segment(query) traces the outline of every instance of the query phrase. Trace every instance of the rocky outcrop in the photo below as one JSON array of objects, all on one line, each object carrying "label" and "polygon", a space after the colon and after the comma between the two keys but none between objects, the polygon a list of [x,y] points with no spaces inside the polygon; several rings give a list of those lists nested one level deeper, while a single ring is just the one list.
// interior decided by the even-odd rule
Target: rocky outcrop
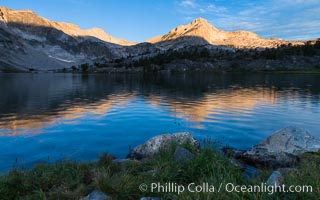
[{"label": "rocky outcrop", "polygon": [[248,163],[252,165],[258,166],[279,167],[284,167],[293,165],[297,163],[299,159],[298,156],[304,153],[309,152],[320,152],[320,139],[316,138],[306,131],[297,127],[287,127],[277,131],[265,140],[260,143],[249,150],[242,153],[238,151],[238,152],[234,154],[238,159],[241,159]]},{"label": "rocky outcrop", "polygon": [[169,134],[165,134],[153,137],[144,143],[136,147],[132,150],[130,152],[127,156],[127,158],[140,160],[143,159],[147,158],[151,158],[159,154],[162,150],[166,150],[170,149],[171,145],[175,145],[188,144],[194,148],[199,150],[200,146],[199,142],[195,139],[193,137],[190,133],[186,132],[180,132],[182,133]]}]

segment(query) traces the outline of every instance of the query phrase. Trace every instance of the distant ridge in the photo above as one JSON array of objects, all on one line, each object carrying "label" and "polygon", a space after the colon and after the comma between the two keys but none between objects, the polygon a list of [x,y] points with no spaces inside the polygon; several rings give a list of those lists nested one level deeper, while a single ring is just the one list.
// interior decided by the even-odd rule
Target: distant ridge
[{"label": "distant ridge", "polygon": [[275,47],[279,45],[291,43],[294,44],[303,44],[302,42],[296,41],[290,41],[278,39],[268,39],[259,37],[257,34],[247,31],[241,31],[229,32],[220,30],[208,23],[207,19],[201,18],[197,18],[190,23],[186,25],[181,25],[173,29],[165,35],[161,36],[157,36],[146,41],[152,43],[156,43],[179,39],[179,38],[186,37],[195,38],[193,39],[200,38],[206,40],[209,44],[216,45],[225,46],[229,46],[237,48],[258,48]]},{"label": "distant ridge", "polygon": [[78,35],[83,37],[88,36],[94,37],[103,41],[110,43],[122,45],[127,46],[137,44],[134,42],[129,42],[123,39],[119,39],[107,34],[105,31],[99,28],[93,28],[86,30],[82,30],[76,25],[70,23],[60,22],[55,22],[39,16],[32,11],[28,10],[14,10],[3,7],[0,7],[2,14],[1,16],[3,21],[7,24],[10,23],[16,23],[35,26],[51,27],[61,31],[68,35],[77,37]]}]

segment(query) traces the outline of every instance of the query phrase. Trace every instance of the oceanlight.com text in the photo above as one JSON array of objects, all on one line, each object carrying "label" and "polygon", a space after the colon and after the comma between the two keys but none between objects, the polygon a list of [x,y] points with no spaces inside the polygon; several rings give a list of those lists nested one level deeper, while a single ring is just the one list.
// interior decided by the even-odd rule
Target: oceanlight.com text
[{"label": "oceanlight.com text", "polygon": [[266,193],[271,195],[277,192],[290,193],[313,192],[313,187],[309,185],[286,185],[284,184],[272,186],[273,185],[267,185],[266,183],[262,183],[258,185],[241,185],[233,183],[221,183],[217,185],[214,185],[206,182],[198,184],[194,183],[191,183],[187,185],[184,185],[172,182],[164,183],[156,182],[158,183],[152,183],[148,185],[143,183],[139,185],[139,189],[144,192],[148,191],[158,193],[174,193],[181,194],[185,192],[198,193],[214,193],[225,192],[232,193],[230,192],[243,193]]}]

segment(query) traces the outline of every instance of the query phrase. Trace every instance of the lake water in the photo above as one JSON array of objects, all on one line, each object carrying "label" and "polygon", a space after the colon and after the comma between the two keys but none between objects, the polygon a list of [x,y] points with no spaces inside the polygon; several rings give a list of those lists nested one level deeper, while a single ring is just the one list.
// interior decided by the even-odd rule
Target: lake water
[{"label": "lake water", "polygon": [[125,157],[129,149],[151,137],[159,134],[189,131],[198,139],[210,138],[229,146],[241,149],[246,149],[258,143],[276,130],[292,124],[306,129],[314,135],[320,136],[320,75],[304,74],[261,74],[255,75],[223,74],[202,74],[183,74],[173,75],[167,74],[155,76],[147,75],[95,75],[63,74],[0,74],[0,171],[4,172],[11,168],[17,162],[19,166],[31,166],[37,162],[50,162],[65,159],[73,159],[79,161],[87,161],[96,160],[101,153],[108,152],[118,157]]}]

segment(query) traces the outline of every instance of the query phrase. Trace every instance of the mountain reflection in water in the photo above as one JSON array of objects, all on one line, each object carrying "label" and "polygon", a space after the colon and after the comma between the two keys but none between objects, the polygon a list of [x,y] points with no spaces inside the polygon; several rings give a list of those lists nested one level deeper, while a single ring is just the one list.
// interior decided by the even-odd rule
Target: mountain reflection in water
[{"label": "mountain reflection in water", "polygon": [[99,154],[107,151],[117,156],[125,156],[129,145],[134,146],[155,135],[163,133],[182,131],[190,131],[199,139],[209,137],[220,141],[224,144],[239,148],[248,148],[267,136],[275,130],[290,125],[296,125],[307,129],[312,133],[319,136],[320,113],[319,98],[320,86],[319,81],[320,75],[304,74],[261,74],[255,75],[223,74],[182,74],[174,75],[166,74],[154,76],[148,75],[90,75],[68,74],[0,74],[0,135],[1,155],[7,159],[0,161],[0,169],[8,170],[16,158],[20,159],[27,165],[37,162],[45,161],[49,157],[53,160],[57,160],[63,157],[79,160],[89,160],[96,159]]}]

